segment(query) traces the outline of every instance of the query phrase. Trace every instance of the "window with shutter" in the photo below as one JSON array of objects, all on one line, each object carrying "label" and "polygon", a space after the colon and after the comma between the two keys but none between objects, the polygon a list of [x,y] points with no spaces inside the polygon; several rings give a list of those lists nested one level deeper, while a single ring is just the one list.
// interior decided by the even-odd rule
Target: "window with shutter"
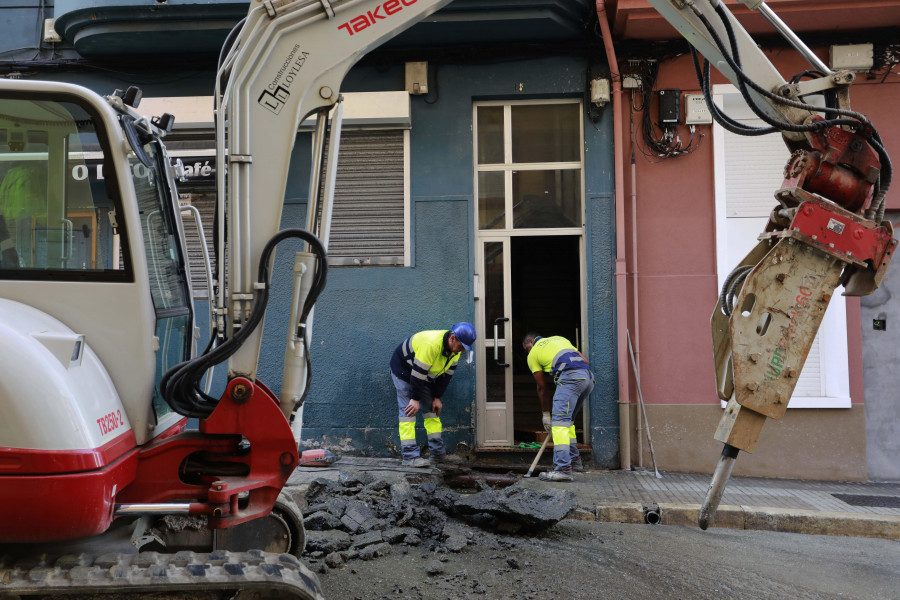
[{"label": "window with shutter", "polygon": [[[717,268],[720,288],[731,269],[757,244],[757,236],[763,231],[770,212],[777,203],[773,195],[783,182],[783,169],[789,157],[789,152],[779,134],[751,137],[729,133],[716,124],[714,128],[717,249]],[[850,408],[846,307],[843,296],[836,293],[831,300],[821,327],[811,349],[788,408]],[[714,88],[715,100],[729,116],[752,126],[765,125],[750,110],[734,86],[717,84]]]},{"label": "window with shutter", "polygon": [[401,129],[377,130],[351,130],[342,130],[328,250],[329,266],[397,266],[408,265],[408,187],[407,166],[408,131]]}]

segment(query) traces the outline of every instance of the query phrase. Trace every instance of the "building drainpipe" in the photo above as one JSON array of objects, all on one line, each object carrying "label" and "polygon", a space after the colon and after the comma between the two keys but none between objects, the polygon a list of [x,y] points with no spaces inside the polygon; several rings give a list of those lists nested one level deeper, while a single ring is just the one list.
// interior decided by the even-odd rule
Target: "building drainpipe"
[{"label": "building drainpipe", "polygon": [[606,11],[605,0],[596,0],[596,8],[607,60],[611,71],[614,130],[614,180],[615,202],[616,252],[615,282],[616,286],[618,394],[619,400],[619,442],[621,469],[630,470],[631,464],[630,410],[631,406],[629,367],[626,334],[628,319],[627,254],[625,231],[624,154],[624,143],[622,117],[622,91],[621,80]]}]

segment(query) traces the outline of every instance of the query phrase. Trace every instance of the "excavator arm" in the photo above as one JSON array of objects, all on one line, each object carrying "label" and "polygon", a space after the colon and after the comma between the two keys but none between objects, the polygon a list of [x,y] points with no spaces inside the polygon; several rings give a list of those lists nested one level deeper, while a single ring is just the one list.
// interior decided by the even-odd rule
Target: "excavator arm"
[{"label": "excavator arm", "polygon": [[[228,359],[228,378],[243,377],[255,382],[269,285],[267,270],[278,242],[291,237],[302,240],[309,252],[298,252],[281,399],[282,411],[289,419],[300,406],[307,383],[308,344],[312,323],[312,305],[325,283],[327,234],[336,161],[332,160],[322,193],[321,177],[328,112],[339,103],[341,82],[351,67],[370,50],[448,4],[451,0],[267,0],[252,3],[248,15],[229,36],[222,54],[216,80],[216,121],[218,193],[215,316],[219,342],[213,350],[166,376],[166,398],[180,413],[200,417],[209,416],[219,401],[200,392],[196,383],[209,367]],[[279,231],[292,149],[301,120],[317,112],[316,151],[311,169],[307,228]],[[337,157],[341,110],[337,107],[331,129],[330,157]],[[326,215],[318,225],[318,214]],[[320,197],[327,203],[320,209]]]},{"label": "excavator arm", "polygon": [[[700,527],[706,529],[712,521],[739,452],[753,452],[766,419],[783,417],[835,287],[844,285],[844,295],[867,295],[880,285],[897,244],[890,222],[882,222],[885,198],[891,179],[891,164],[877,133],[866,117],[850,110],[848,89],[855,75],[847,71],[832,72],[761,0],[740,0],[752,10],[758,10],[810,62],[812,69],[786,82],[727,8],[720,0],[648,0],[693,46],[694,61],[709,108],[717,122],[731,132],[754,136],[779,131],[792,154],[785,168],[785,181],[775,193],[776,205],[758,244],[726,279],[711,320],[718,397],[728,403],[714,437],[725,445],[699,516]],[[739,88],[747,104],[768,127],[749,127],[727,117],[712,101],[709,88],[709,62]],[[826,95],[826,107],[813,107],[804,100],[813,93]],[[701,67],[697,51],[705,58]]]}]

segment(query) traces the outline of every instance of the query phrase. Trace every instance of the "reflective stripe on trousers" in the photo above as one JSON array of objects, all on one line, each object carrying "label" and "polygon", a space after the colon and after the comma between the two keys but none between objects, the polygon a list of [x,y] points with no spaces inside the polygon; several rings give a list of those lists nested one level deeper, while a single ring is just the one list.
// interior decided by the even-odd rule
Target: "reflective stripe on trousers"
[{"label": "reflective stripe on trousers", "polygon": [[[416,442],[416,434],[415,430],[416,416],[406,417],[404,410],[410,401],[411,393],[411,385],[390,373],[397,392],[399,434],[401,445],[401,455],[403,460],[410,460],[420,456],[420,449]],[[431,456],[442,456],[445,452],[445,447],[442,438],[442,425],[440,420],[434,412],[424,413],[420,412],[423,416]]]},{"label": "reflective stripe on trousers", "polygon": [[575,426],[573,421],[575,415],[589,396],[594,386],[593,374],[587,369],[570,369],[560,373],[556,380],[556,391],[554,395],[551,416],[551,430],[554,446],[553,457],[555,470],[569,470],[573,461],[580,457],[576,442]]}]

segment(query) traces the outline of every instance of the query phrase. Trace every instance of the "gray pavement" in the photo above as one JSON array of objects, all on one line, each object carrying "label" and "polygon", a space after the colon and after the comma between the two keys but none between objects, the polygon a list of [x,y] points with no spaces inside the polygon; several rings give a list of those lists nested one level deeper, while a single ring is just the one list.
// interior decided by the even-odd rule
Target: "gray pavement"
[{"label": "gray pavement", "polygon": [[[900,539],[900,483],[862,482],[841,482],[771,479],[755,477],[731,477],[711,527],[766,530],[825,535],[843,535]],[[589,470],[575,475],[575,481],[570,483],[551,483],[517,476],[523,485],[529,487],[566,486],[575,492],[579,508],[569,518],[618,522],[680,525],[697,527],[697,514],[710,482],[710,475],[660,472],[661,479],[652,471]],[[442,475],[438,469],[415,469],[401,467],[398,459],[344,457],[329,467],[301,467],[292,475],[289,485],[302,485],[317,477],[337,477],[339,470],[347,468],[366,471],[386,480],[400,478],[425,479]]]}]

